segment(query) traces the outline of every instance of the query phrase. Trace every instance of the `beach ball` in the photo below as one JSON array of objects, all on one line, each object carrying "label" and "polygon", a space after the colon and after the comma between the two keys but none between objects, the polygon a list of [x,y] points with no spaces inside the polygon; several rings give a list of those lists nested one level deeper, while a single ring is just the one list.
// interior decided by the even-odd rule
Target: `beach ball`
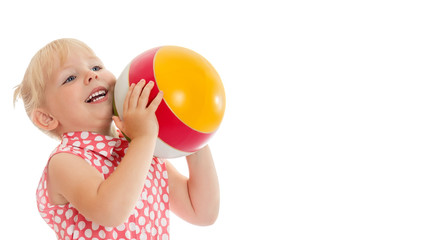
[{"label": "beach ball", "polygon": [[175,158],[188,155],[197,151],[206,145],[209,140],[218,129],[223,118],[226,102],[224,87],[219,75],[212,65],[201,55],[189,49],[176,46],[161,46],[144,52],[133,59],[125,68],[117,80],[114,92],[114,113],[122,119],[124,100],[130,85],[144,79],[148,82],[152,80],[155,84],[149,98],[150,103],[161,89],[164,94],[163,99],[156,112],[157,119],[159,124],[159,132],[154,153],[157,158]]}]

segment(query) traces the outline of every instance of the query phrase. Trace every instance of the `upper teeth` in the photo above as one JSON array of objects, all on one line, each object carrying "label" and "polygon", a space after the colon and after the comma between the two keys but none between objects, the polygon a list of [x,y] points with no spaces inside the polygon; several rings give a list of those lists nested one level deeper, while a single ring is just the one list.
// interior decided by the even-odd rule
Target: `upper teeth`
[{"label": "upper teeth", "polygon": [[87,100],[84,102],[93,102],[97,101],[105,96],[106,92],[105,90],[102,90],[98,91],[89,96]]}]

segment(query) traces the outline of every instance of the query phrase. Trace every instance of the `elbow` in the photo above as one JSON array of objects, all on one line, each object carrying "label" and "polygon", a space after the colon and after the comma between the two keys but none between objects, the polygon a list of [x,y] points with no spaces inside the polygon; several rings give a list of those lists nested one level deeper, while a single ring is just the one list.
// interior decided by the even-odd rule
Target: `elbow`
[{"label": "elbow", "polygon": [[108,227],[115,228],[123,224],[128,219],[126,218],[121,219],[119,218],[113,218],[107,219],[108,218],[101,220],[99,223],[99,225],[101,225],[105,227]]},{"label": "elbow", "polygon": [[94,222],[102,226],[106,227],[110,227],[114,228],[119,226],[123,224],[128,219],[126,218],[122,218],[114,216],[104,216],[104,217],[97,219],[91,220]]},{"label": "elbow", "polygon": [[206,217],[202,219],[200,219],[197,225],[202,226],[208,226],[212,225],[216,222],[217,218],[217,216],[212,216],[214,217]]},{"label": "elbow", "polygon": [[121,225],[126,222],[130,215],[130,212],[126,211],[123,210],[125,209],[106,208],[104,209],[100,209],[98,212],[97,216],[92,219],[92,221],[96,223],[105,227],[117,227]]},{"label": "elbow", "polygon": [[194,224],[200,226],[208,226],[213,225],[216,221],[217,220],[219,211],[214,211],[200,215],[195,219],[197,219]]}]

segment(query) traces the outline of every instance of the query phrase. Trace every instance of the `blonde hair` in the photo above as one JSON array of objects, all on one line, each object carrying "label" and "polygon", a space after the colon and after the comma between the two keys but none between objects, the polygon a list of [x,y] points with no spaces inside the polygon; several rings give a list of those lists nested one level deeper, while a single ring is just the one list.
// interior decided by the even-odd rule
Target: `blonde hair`
[{"label": "blonde hair", "polygon": [[[54,72],[58,67],[62,66],[71,51],[78,49],[94,54],[93,50],[84,43],[78,40],[69,38],[65,38],[63,39],[59,39],[51,42],[42,48],[34,55],[29,64],[23,78],[22,83],[15,87],[14,98],[14,104],[17,102],[18,98],[22,98],[25,108],[27,114],[31,120],[33,111],[38,108],[43,106],[45,100],[44,97],[45,87],[47,80],[52,78]],[[49,133],[41,129],[41,130],[49,135],[53,135],[56,137],[54,133]]]}]

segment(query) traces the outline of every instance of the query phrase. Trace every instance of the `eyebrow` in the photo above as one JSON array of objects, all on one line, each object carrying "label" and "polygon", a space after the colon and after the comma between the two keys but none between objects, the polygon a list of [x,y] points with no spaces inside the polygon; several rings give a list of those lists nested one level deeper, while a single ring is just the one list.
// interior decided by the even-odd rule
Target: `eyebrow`
[{"label": "eyebrow", "polygon": [[[102,64],[104,63],[99,58],[95,56],[92,56],[88,58],[88,63],[89,61],[90,65],[94,62],[98,62]],[[74,66],[72,65],[63,65],[59,68],[62,68],[62,70],[67,70],[65,69],[71,68]]]}]

